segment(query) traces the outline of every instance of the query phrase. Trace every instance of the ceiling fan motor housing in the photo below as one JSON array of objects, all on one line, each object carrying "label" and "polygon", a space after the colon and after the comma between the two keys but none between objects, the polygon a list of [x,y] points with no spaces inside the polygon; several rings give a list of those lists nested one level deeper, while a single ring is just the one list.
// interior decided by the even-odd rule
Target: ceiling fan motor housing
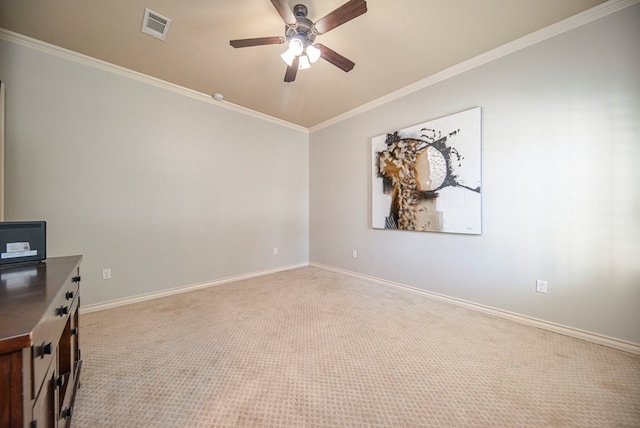
[{"label": "ceiling fan motor housing", "polygon": [[287,25],[285,28],[285,35],[288,41],[296,36],[300,37],[305,44],[312,44],[315,40],[317,34],[315,32],[313,28],[313,22],[306,17],[308,12],[307,7],[301,4],[294,6],[293,11],[298,25],[291,26]]}]

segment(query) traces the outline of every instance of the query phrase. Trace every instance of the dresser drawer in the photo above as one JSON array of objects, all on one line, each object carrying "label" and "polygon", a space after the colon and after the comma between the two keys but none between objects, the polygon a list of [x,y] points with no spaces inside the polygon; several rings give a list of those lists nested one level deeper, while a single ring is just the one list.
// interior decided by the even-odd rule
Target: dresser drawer
[{"label": "dresser drawer", "polygon": [[78,297],[78,283],[69,278],[60,290],[46,311],[37,327],[33,330],[32,337],[33,346],[31,351],[32,361],[32,374],[31,397],[35,398],[39,391],[47,371],[54,357],[59,340],[66,325]]},{"label": "dresser drawer", "polygon": [[55,407],[55,375],[56,377],[55,368],[53,365],[44,373],[42,387],[39,392],[37,397],[33,403],[32,420],[36,422],[30,425],[37,428],[43,427],[47,428],[51,427],[55,427],[56,420]]}]

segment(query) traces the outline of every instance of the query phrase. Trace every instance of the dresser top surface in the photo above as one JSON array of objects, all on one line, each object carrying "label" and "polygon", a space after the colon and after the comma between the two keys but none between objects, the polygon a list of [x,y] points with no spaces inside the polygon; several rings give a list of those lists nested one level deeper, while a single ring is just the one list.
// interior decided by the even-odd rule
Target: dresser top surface
[{"label": "dresser top surface", "polygon": [[11,341],[23,343],[25,338],[30,341],[30,335],[50,306],[67,280],[74,275],[82,259],[81,255],[50,258],[37,264],[4,267],[0,269],[0,349],[6,349]]}]

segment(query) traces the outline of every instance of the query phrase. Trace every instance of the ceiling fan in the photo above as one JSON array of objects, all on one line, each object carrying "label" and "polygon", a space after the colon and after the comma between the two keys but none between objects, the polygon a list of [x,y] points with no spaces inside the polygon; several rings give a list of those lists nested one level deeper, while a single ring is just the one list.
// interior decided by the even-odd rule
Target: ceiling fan
[{"label": "ceiling fan", "polygon": [[310,68],[310,64],[322,58],[332,64],[346,72],[353,69],[355,63],[320,43],[315,43],[315,38],[367,12],[366,0],[351,0],[314,22],[307,18],[307,7],[299,3],[291,9],[286,0],[270,0],[286,24],[285,31],[285,36],[278,36],[231,40],[230,45],[237,48],[275,44],[289,43],[289,49],[281,55],[288,66],[284,78],[284,82],[293,82],[299,69]]}]

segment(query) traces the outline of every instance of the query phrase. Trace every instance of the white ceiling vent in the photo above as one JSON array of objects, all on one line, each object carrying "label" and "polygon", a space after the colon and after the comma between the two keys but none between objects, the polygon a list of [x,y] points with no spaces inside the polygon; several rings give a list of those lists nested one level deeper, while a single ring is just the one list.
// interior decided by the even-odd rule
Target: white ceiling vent
[{"label": "white ceiling vent", "polygon": [[171,23],[171,19],[163,16],[147,8],[145,11],[142,27],[142,32],[164,41],[168,32]]}]

